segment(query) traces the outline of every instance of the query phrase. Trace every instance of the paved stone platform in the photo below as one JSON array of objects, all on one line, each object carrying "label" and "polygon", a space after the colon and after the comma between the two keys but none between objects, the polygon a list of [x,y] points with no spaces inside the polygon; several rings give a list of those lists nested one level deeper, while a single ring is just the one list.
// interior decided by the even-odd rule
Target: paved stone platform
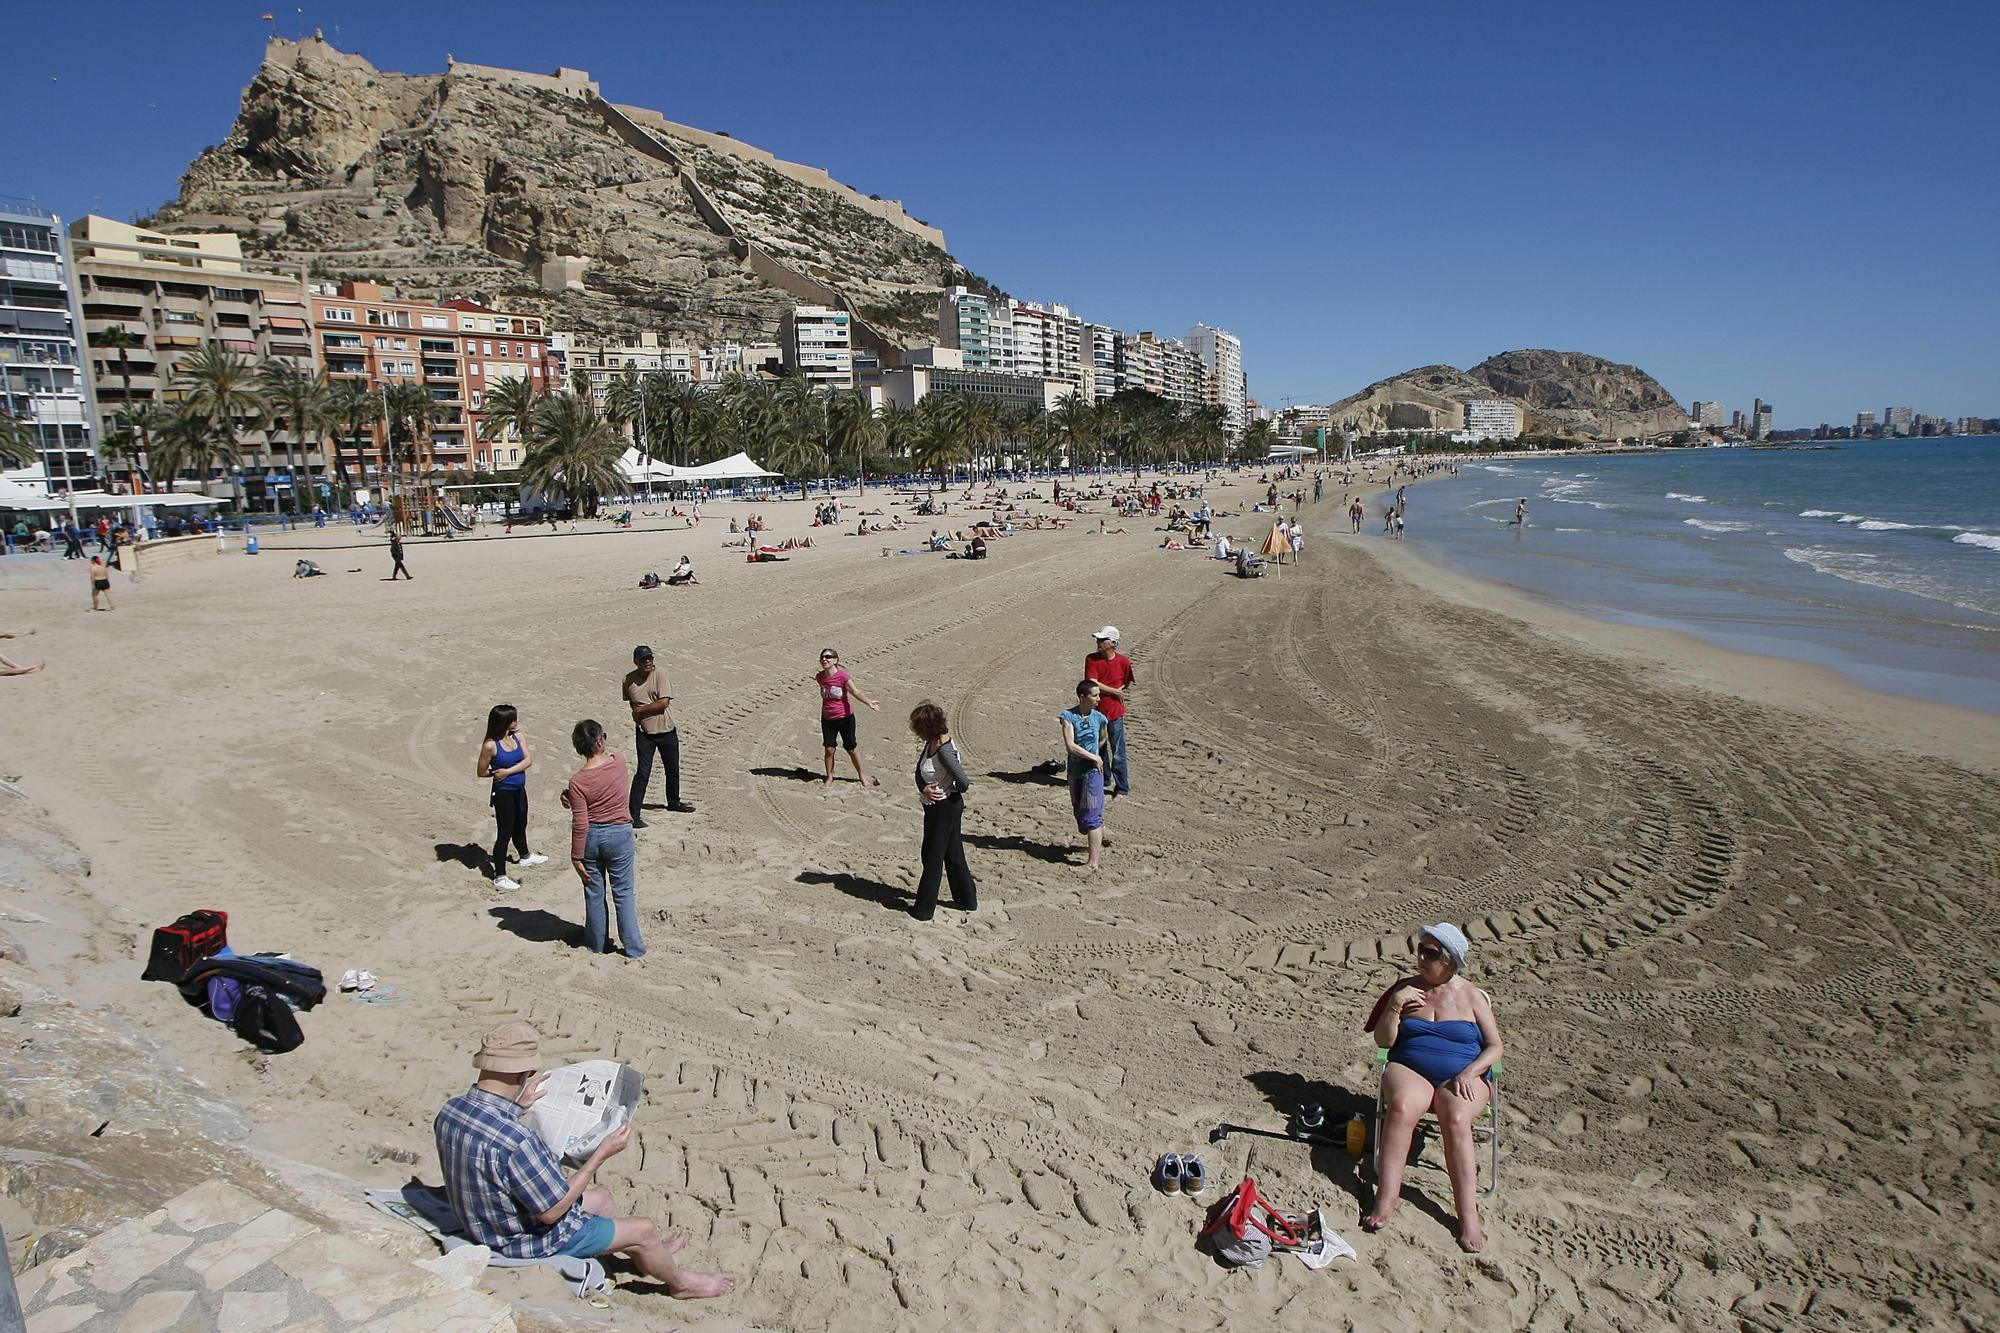
[{"label": "paved stone platform", "polygon": [[186,1192],[148,1216],[120,1223],[71,1254],[18,1275],[27,1333],[153,1333],[189,1329],[237,1333],[330,1333],[363,1328],[381,1333],[514,1333],[516,1326],[509,1304],[475,1289],[484,1266],[432,1261],[429,1267],[384,1253],[350,1237],[332,1233],[213,1179]]}]

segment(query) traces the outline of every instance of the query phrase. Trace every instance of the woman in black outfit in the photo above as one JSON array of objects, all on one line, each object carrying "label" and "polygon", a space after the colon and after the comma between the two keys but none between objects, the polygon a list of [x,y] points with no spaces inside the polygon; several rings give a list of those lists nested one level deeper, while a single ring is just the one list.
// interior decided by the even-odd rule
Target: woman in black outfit
[{"label": "woman in black outfit", "polygon": [[939,706],[927,700],[912,711],[909,727],[923,742],[914,777],[923,803],[924,818],[922,848],[923,869],[912,914],[918,920],[931,920],[935,914],[941,878],[949,877],[955,908],[969,912],[976,909],[976,884],[966,861],[961,834],[963,794],[971,785],[958,752],[951,739],[945,715]]}]

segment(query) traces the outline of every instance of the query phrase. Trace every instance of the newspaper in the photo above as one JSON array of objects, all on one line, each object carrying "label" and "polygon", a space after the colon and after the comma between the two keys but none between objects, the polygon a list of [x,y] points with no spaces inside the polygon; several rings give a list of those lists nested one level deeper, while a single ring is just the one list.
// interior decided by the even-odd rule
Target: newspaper
[{"label": "newspaper", "polygon": [[588,1158],[606,1136],[629,1121],[643,1092],[643,1076],[634,1068],[611,1060],[593,1060],[559,1068],[548,1073],[540,1097],[525,1110],[522,1122],[567,1163],[575,1166]]}]

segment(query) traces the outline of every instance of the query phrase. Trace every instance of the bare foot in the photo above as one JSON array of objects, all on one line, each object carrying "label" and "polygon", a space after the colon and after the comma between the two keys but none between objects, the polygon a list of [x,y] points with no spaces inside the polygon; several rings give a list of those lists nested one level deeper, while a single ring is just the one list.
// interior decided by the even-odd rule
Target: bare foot
[{"label": "bare foot", "polygon": [[1364,1230],[1372,1233],[1380,1230],[1387,1226],[1394,1218],[1395,1209],[1392,1204],[1387,1209],[1377,1208],[1372,1210],[1362,1218],[1361,1225]]},{"label": "bare foot", "polygon": [[680,1272],[666,1284],[672,1298],[684,1300],[714,1298],[728,1294],[733,1289],[733,1279],[725,1274]]},{"label": "bare foot", "polygon": [[1484,1231],[1476,1222],[1462,1229],[1459,1239],[1460,1249],[1469,1254],[1477,1254],[1483,1250],[1485,1243]]},{"label": "bare foot", "polygon": [[1082,876],[1086,876],[1099,872],[1100,865],[1091,863],[1087,863],[1083,865],[1071,867],[1074,873]]}]

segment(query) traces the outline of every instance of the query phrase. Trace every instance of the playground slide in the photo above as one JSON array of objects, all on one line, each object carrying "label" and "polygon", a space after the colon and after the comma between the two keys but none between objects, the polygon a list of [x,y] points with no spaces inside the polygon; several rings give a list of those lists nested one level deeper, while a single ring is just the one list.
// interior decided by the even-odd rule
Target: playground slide
[{"label": "playground slide", "polygon": [[474,529],[472,522],[467,518],[454,506],[450,504],[441,504],[439,508],[446,522],[454,529],[460,532],[470,532]]}]

